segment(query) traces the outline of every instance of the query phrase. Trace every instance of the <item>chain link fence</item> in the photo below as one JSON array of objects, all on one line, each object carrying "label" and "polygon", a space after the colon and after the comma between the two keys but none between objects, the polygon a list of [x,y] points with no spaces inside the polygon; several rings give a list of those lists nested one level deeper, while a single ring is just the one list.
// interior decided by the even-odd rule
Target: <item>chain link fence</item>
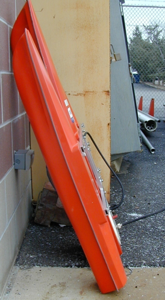
[{"label": "chain link fence", "polygon": [[124,15],[127,37],[130,58],[134,79],[134,85],[137,104],[138,105],[141,96],[143,96],[143,110],[148,112],[151,98],[154,98],[155,108],[155,116],[161,119],[165,119],[165,48],[165,1],[129,0],[125,0],[125,2],[122,6]]}]

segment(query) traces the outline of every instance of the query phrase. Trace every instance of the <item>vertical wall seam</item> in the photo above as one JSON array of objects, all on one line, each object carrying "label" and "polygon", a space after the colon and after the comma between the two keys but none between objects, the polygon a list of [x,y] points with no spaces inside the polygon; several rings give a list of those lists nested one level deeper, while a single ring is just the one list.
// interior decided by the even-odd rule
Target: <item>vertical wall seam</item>
[{"label": "vertical wall seam", "polygon": [[6,218],[6,222],[5,231],[8,226],[8,220],[7,207],[7,203],[6,190],[6,178],[4,181],[5,195],[5,204]]},{"label": "vertical wall seam", "polygon": [[13,137],[13,122],[11,122],[11,143],[12,147],[11,145],[12,150],[11,148],[12,152],[12,166],[14,163],[14,147],[13,142],[14,144]]},{"label": "vertical wall seam", "polygon": [[16,12],[16,0],[15,1],[15,21],[17,17]]},{"label": "vertical wall seam", "polygon": [[2,94],[3,96],[2,91],[2,76],[0,73],[0,79],[1,93],[1,111],[2,125],[3,123],[3,99]]},{"label": "vertical wall seam", "polygon": [[20,110],[19,99],[19,93],[17,89],[17,96],[18,108],[18,113],[17,111],[18,115],[20,114]]},{"label": "vertical wall seam", "polygon": [[24,136],[25,140],[24,141],[24,146],[26,150],[26,139],[27,135],[26,128],[26,119],[24,114]]},{"label": "vertical wall seam", "polygon": [[10,56],[11,58],[11,54],[10,51],[11,53],[10,44],[10,30],[8,25],[8,54],[9,52],[8,62],[9,66],[8,67],[10,73],[11,71],[11,61]]}]

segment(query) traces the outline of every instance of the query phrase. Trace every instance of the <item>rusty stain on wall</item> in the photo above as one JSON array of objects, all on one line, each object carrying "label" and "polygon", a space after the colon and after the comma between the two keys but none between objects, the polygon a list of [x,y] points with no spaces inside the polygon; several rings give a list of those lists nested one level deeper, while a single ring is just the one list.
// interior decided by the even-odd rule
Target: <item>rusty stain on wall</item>
[{"label": "rusty stain on wall", "polygon": [[[110,162],[110,126],[106,126],[110,121],[110,59],[109,55],[110,51],[110,34],[109,1],[105,0],[49,0],[49,2],[45,0],[32,0],[33,5],[51,54],[60,79],[66,93],[76,116],[80,124],[85,123],[85,130],[90,132],[108,161]],[[97,166],[102,169],[102,176],[104,180],[104,187],[108,194],[110,187],[110,176],[109,171],[92,146],[92,153]],[[43,8],[42,13],[38,12]],[[55,18],[50,17],[55,15]]]},{"label": "rusty stain on wall", "polygon": [[[79,92],[79,93],[75,91],[73,92],[67,92],[66,90],[66,94],[68,95],[77,96],[84,96],[88,94],[93,94],[93,95],[99,92],[95,91],[87,91]],[[110,91],[109,90],[107,91],[102,91],[102,93],[105,93],[105,96],[106,94],[109,98],[110,94]]]}]

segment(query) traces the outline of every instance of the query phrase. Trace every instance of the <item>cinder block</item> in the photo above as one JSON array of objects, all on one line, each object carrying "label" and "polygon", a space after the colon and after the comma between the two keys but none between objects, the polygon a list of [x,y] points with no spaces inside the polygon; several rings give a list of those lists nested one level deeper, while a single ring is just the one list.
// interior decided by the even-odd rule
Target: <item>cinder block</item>
[{"label": "cinder block", "polygon": [[0,240],[3,233],[4,232],[7,225],[7,221],[6,208],[5,193],[5,184],[4,182],[5,181],[1,182],[0,187]]},{"label": "cinder block", "polygon": [[13,139],[13,150],[16,151],[19,149],[25,149],[25,120],[24,116],[22,116],[18,118],[12,122]]},{"label": "cinder block", "polygon": [[2,110],[1,107],[2,109],[2,105],[1,92],[1,74],[0,77],[0,125],[2,122]]},{"label": "cinder block", "polygon": [[[0,44],[1,42],[0,51],[0,71],[9,71],[9,43],[8,28],[7,24],[6,24],[1,21],[0,22]],[[1,7],[2,1],[0,1],[0,10],[1,12]]]},{"label": "cinder block", "polygon": [[3,114],[4,122],[18,115],[18,93],[16,85],[13,74],[2,74],[2,90],[3,108]]},{"label": "cinder block", "polygon": [[15,20],[15,1],[13,0],[7,0],[3,1],[0,1],[0,17],[2,17],[9,25],[13,25],[13,24]]},{"label": "cinder block", "polygon": [[12,153],[11,133],[11,124],[9,124],[1,128],[0,129],[0,158],[1,156],[0,163],[0,181],[6,173],[12,166],[13,162]]},{"label": "cinder block", "polygon": [[25,111],[22,101],[20,97],[20,95],[18,95],[19,101],[19,114],[23,113]]},{"label": "cinder block", "polygon": [[31,176],[30,175],[30,170],[26,171],[22,170],[16,170],[13,168],[6,178],[6,195],[7,209],[7,213],[8,219],[9,221],[17,207],[19,202],[23,197],[28,186],[29,185]]},{"label": "cinder block", "polygon": [[9,273],[11,265],[11,258],[10,237],[8,229],[3,236],[3,237],[0,241],[0,276],[0,295],[1,295]]},{"label": "cinder block", "polygon": [[18,16],[18,15],[26,1],[24,0],[16,0],[16,16]]}]

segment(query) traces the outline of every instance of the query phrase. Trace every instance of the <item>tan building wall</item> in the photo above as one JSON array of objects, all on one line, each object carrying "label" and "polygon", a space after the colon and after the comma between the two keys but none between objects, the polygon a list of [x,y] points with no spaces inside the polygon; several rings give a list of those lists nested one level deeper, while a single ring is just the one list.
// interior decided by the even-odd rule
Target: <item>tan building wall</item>
[{"label": "tan building wall", "polygon": [[[86,131],[90,132],[104,155],[108,162],[110,162],[110,63],[109,59],[110,47],[109,2],[108,0],[38,0],[31,0],[46,40],[59,76],[79,123],[84,123]],[[37,172],[37,168],[42,168],[41,165],[45,167],[44,162],[40,159],[35,161],[33,168],[33,195],[35,199],[42,188],[47,178]],[[92,146],[92,153],[97,167],[101,168],[101,174],[104,180],[104,186],[109,198],[110,184],[110,173],[100,157]],[[33,137],[32,139],[32,148],[36,147]],[[38,173],[37,180],[34,176]],[[36,149],[36,154],[39,152]]]},{"label": "tan building wall", "polygon": [[20,149],[26,149],[29,145],[29,125],[24,108],[19,97],[14,78],[11,61],[12,57],[10,47],[10,33],[15,19],[25,2],[24,0],[7,0],[3,1],[0,1],[0,81],[0,300],[10,270],[13,264],[19,249],[27,226],[30,211],[31,195],[31,171],[14,170],[14,151]]}]

